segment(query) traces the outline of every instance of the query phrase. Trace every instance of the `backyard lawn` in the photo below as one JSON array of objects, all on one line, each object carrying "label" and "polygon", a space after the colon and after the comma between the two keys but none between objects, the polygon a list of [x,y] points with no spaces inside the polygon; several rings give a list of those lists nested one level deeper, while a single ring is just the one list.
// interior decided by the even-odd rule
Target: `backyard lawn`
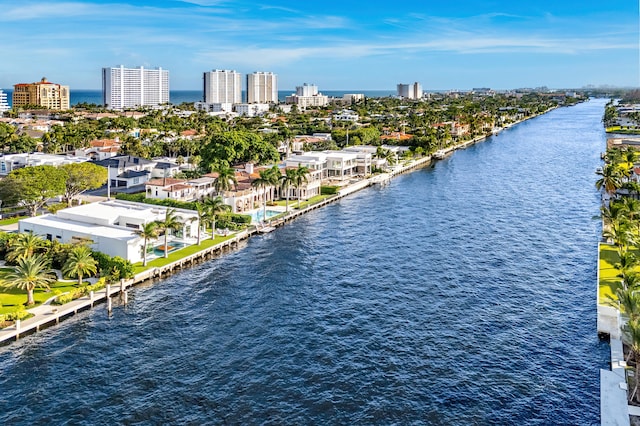
[{"label": "backyard lawn", "polygon": [[600,254],[599,259],[599,304],[606,304],[610,297],[615,297],[615,292],[619,285],[621,279],[617,277],[619,272],[613,267],[619,260],[619,258],[615,246],[601,243],[599,247]]},{"label": "backyard lawn", "polygon": [[134,266],[134,273],[136,274],[155,267],[161,267],[178,260],[225,241],[233,238],[236,234],[232,234],[228,236],[223,236],[217,235],[214,240],[208,239],[202,239],[200,245],[194,245],[188,246],[170,253],[167,258],[161,257],[148,261],[147,266],[142,266],[142,262],[136,263]]},{"label": "backyard lawn", "polygon": [[[304,208],[308,206],[319,202],[331,197],[331,195],[318,195],[313,197],[307,201],[301,201],[299,208]],[[298,208],[298,203],[297,199],[289,199],[289,208],[290,210]],[[275,203],[279,206],[286,206],[286,200],[280,200]]]},{"label": "backyard lawn", "polygon": [[[14,288],[9,289],[9,288],[0,287],[0,314],[3,314],[17,311],[26,302],[27,298],[26,291]],[[50,292],[43,289],[35,289],[34,294],[34,298],[37,306],[57,294],[68,292],[73,289],[77,288],[77,282],[61,282],[59,281],[52,284]],[[0,268],[0,280],[11,270],[9,268]]]}]

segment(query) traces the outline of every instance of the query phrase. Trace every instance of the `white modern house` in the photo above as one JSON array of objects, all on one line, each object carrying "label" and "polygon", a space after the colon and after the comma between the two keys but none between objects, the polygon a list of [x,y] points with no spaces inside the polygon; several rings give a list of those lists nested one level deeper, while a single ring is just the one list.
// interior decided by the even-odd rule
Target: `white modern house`
[{"label": "white modern house", "polygon": [[89,158],[63,155],[47,154],[39,152],[32,153],[7,154],[0,156],[0,175],[6,175],[13,170],[25,167],[45,165],[60,166],[64,164],[79,163],[89,161]]},{"label": "white modern house", "polygon": [[[136,232],[143,224],[165,219],[167,207],[115,200],[109,200],[63,209],[54,214],[50,214],[19,220],[19,232],[32,232],[49,240],[64,243],[88,243],[91,248],[111,256],[119,256],[134,263],[142,261],[144,240]],[[197,213],[189,210],[174,209],[182,225],[178,232],[171,232],[168,239],[169,250],[174,250],[196,242],[199,223]],[[155,249],[158,256],[163,250],[164,237],[159,237],[157,240],[148,244],[148,250],[152,256]]]}]

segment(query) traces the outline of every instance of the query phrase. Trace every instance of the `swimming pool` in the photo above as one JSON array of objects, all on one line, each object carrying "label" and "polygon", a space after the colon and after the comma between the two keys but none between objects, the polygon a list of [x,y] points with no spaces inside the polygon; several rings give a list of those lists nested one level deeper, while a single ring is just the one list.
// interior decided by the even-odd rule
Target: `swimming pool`
[{"label": "swimming pool", "polygon": [[[261,209],[251,213],[250,215],[252,219],[252,222],[259,222],[263,220],[263,213],[264,213],[262,209]],[[268,219],[277,215],[281,213],[280,211],[268,210],[266,210],[266,218]]]},{"label": "swimming pool", "polygon": [[[167,252],[170,253],[181,248],[185,247],[187,244],[180,242],[175,241],[171,241],[167,243],[168,247],[168,248]],[[156,256],[164,256],[164,244],[161,244],[161,245],[154,247],[153,251]]]}]

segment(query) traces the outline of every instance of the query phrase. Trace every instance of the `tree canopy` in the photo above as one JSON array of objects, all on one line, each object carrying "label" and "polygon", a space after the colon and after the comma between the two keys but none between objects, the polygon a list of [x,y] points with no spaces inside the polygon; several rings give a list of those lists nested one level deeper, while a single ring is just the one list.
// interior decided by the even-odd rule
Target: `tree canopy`
[{"label": "tree canopy", "polygon": [[38,209],[43,207],[48,199],[54,197],[65,194],[65,182],[67,175],[63,169],[48,165],[42,165],[23,168],[11,171],[6,178],[0,181],[0,197],[7,205],[16,204],[20,204],[24,206],[28,209],[31,216],[36,216]]},{"label": "tree canopy", "polygon": [[84,191],[99,188],[107,182],[107,169],[101,166],[87,162],[77,163],[66,164],[60,167],[66,173],[65,188],[63,198],[66,203],[70,207],[73,199]]}]

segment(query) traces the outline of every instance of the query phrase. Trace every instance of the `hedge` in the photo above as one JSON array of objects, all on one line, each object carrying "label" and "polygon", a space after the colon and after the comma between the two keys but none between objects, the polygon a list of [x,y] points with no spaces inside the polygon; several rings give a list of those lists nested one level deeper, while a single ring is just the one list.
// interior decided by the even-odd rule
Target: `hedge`
[{"label": "hedge", "polygon": [[168,207],[185,209],[190,210],[196,210],[196,201],[188,202],[180,201],[168,199],[160,199],[146,198],[145,193],[129,194],[124,193],[120,193],[115,196],[116,199],[127,201],[136,202],[154,205],[158,205]]},{"label": "hedge", "polygon": [[321,186],[321,195],[333,195],[337,194],[340,188],[341,187],[335,186]]}]

